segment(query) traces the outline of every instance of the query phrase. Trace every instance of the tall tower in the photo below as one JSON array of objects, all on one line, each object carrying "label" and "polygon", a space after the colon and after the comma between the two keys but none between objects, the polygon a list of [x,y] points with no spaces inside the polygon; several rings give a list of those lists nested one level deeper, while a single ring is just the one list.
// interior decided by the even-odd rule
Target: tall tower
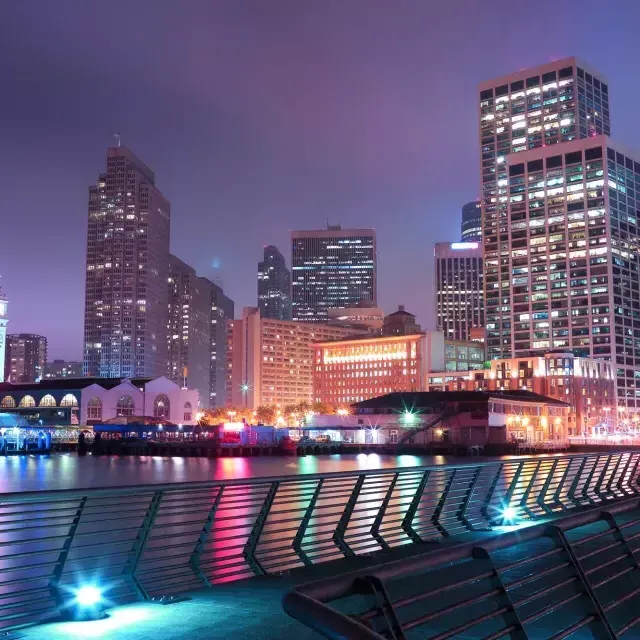
[{"label": "tall tower", "polygon": [[156,187],[154,173],[127,148],[118,146],[107,150],[107,171],[100,175],[96,185],[89,188],[85,305],[84,360],[83,370],[85,376],[114,377],[153,377],[166,374],[167,365],[168,282],[169,264],[170,203]]},{"label": "tall tower", "polygon": [[462,208],[461,237],[461,242],[482,242],[481,212],[480,200],[466,203]]},{"label": "tall tower", "polygon": [[[515,173],[512,166],[527,161],[533,149],[543,148],[554,155],[562,156],[566,143],[600,134],[610,135],[609,91],[607,81],[598,73],[576,58],[568,58],[483,83],[479,86],[479,115],[481,154],[481,201],[483,234],[487,353],[489,359],[514,357],[519,350],[514,306],[536,314],[542,303],[542,289],[547,290],[547,277],[540,274],[556,267],[547,264],[550,256],[534,256],[530,253],[532,241],[538,249],[566,257],[566,215],[553,200],[565,193],[563,175],[546,179],[543,166],[538,172],[538,157],[530,172],[536,176],[535,183],[525,181],[525,174]],[[553,233],[549,244],[539,236],[549,234],[550,225],[559,231],[561,240]],[[546,337],[536,341],[542,349],[554,345]],[[539,263],[534,276],[529,265],[534,260]],[[518,155],[527,152],[527,157],[519,160]],[[575,203],[569,211],[576,211]],[[529,301],[535,304],[530,310]]]},{"label": "tall tower", "polygon": [[377,271],[376,234],[374,229],[343,229],[339,226],[328,226],[327,230],[291,232],[292,250],[292,319],[299,322],[328,323],[328,310],[335,308],[350,308],[365,300],[377,305]]},{"label": "tall tower", "polygon": [[291,320],[291,275],[286,266],[284,255],[274,246],[270,245],[264,248],[263,260],[258,263],[258,304],[262,318],[270,318],[280,320]]},{"label": "tall tower", "polygon": [[3,292],[0,285],[0,382],[5,382],[5,367],[7,326],[8,320],[8,300],[6,296]]}]

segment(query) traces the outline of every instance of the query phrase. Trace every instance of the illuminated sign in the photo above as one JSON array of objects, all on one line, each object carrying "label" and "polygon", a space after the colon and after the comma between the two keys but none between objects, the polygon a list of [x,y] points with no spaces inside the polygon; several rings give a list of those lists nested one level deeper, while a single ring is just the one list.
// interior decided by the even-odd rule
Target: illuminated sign
[{"label": "illuminated sign", "polygon": [[456,250],[473,249],[477,249],[479,245],[479,243],[475,242],[461,242],[459,243],[451,243],[451,249]]},{"label": "illuminated sign", "polygon": [[245,425],[243,422],[226,422],[223,426],[223,430],[227,431],[238,432],[242,431]]}]

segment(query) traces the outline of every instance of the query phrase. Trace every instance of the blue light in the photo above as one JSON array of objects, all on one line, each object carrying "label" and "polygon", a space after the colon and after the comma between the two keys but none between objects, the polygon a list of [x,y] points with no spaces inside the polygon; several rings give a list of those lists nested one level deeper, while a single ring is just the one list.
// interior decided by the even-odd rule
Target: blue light
[{"label": "blue light", "polygon": [[504,522],[508,522],[512,523],[518,519],[518,509],[514,507],[509,506],[504,508],[502,512],[502,515]]},{"label": "blue light", "polygon": [[76,600],[77,604],[83,607],[95,607],[102,599],[102,593],[97,587],[90,585],[86,585],[79,588],[76,592]]}]

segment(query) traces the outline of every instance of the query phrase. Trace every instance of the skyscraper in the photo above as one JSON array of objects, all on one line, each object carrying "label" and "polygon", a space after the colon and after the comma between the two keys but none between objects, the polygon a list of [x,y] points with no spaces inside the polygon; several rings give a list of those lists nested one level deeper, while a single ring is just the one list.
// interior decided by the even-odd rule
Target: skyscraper
[{"label": "skyscraper", "polygon": [[452,340],[471,340],[471,329],[484,326],[483,258],[482,246],[476,242],[468,243],[435,243],[435,285],[437,320],[438,328],[444,332],[446,338]]},{"label": "skyscraper", "polygon": [[[568,58],[483,83],[479,87],[483,240],[485,267],[485,311],[487,331],[487,355],[490,359],[514,357],[514,345],[512,341],[513,319],[512,278],[515,285],[513,294],[526,297],[538,293],[528,289],[529,278],[528,239],[548,231],[545,196],[557,196],[565,192],[562,181],[545,184],[544,174],[534,190],[522,180],[509,192],[509,156],[513,155],[513,164],[524,162],[529,158],[516,160],[516,155],[538,148],[547,148],[576,139],[610,132],[608,85],[602,76],[577,59]],[[527,232],[530,211],[544,218],[532,220],[531,233]],[[547,289],[544,280],[530,285]],[[529,194],[541,193],[542,197],[529,198]],[[558,148],[557,155],[565,152]]]},{"label": "skyscraper", "polygon": [[220,287],[204,277],[198,277],[194,269],[171,254],[168,284],[169,306],[168,351],[169,355],[167,373],[169,378],[182,386],[198,390],[202,408],[208,408],[224,403],[224,364],[226,349],[225,322],[225,311],[233,318],[233,302],[226,297]]},{"label": "skyscraper", "polygon": [[311,231],[292,231],[292,319],[299,322],[324,323],[328,322],[328,309],[353,307],[362,300],[368,300],[377,305],[377,274],[376,235],[373,229],[343,229],[339,226],[328,226],[327,230]]},{"label": "skyscraper", "polygon": [[88,376],[111,377],[153,377],[166,374],[167,360],[168,289],[170,214],[170,203],[156,187],[154,173],[126,147],[110,147],[107,152],[107,170],[99,176],[97,184],[89,188],[85,307],[84,374]]},{"label": "skyscraper", "polygon": [[282,320],[291,320],[291,278],[290,271],[286,268],[285,258],[275,246],[270,245],[265,247],[263,260],[258,263],[258,305],[260,309],[261,317]]},{"label": "skyscraper", "polygon": [[462,208],[461,237],[461,242],[482,242],[482,236],[481,207],[479,200],[465,204]]},{"label": "skyscraper", "polygon": [[6,296],[3,292],[0,286],[0,382],[5,382],[5,369],[6,347],[6,340],[7,336],[6,334],[8,319],[8,301]]},{"label": "skyscraper", "polygon": [[[608,85],[601,76],[576,59],[569,59],[481,86],[481,126],[494,122],[483,130],[487,146],[491,147],[490,133],[505,128],[512,135],[514,107],[527,117],[521,137],[510,141],[510,154],[504,151],[494,156],[495,177],[486,172],[490,158],[483,169],[486,190],[483,199],[487,349],[490,357],[520,357],[553,349],[573,352],[576,356],[605,358],[615,364],[617,403],[632,409],[640,408],[640,262],[637,212],[640,206],[640,160],[602,133],[609,133]],[[539,93],[526,93],[537,86]]]},{"label": "skyscraper", "polygon": [[7,336],[4,367],[5,371],[5,380],[10,383],[21,383],[36,382],[43,378],[47,359],[47,339],[43,336],[32,334],[11,334]]}]

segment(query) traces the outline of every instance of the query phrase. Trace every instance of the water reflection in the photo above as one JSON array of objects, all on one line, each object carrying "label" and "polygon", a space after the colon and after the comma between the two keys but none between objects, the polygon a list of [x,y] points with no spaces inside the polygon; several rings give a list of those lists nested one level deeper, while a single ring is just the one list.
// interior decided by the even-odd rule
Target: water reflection
[{"label": "water reflection", "polygon": [[214,459],[149,456],[136,457],[126,456],[79,457],[74,454],[55,454],[42,456],[33,455],[0,457],[0,493],[7,492],[131,485],[297,475],[345,471],[467,463],[478,462],[478,458],[458,458],[447,456],[384,455],[372,454],[289,457],[263,457],[245,458],[235,457]]}]

